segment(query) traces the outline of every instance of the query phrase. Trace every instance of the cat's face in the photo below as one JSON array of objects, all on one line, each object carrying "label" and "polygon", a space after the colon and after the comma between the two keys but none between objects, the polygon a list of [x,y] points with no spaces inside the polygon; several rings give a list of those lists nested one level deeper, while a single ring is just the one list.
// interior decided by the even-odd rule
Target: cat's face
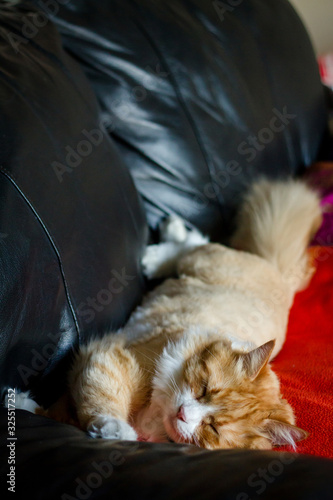
[{"label": "cat's face", "polygon": [[287,402],[281,398],[278,379],[267,363],[275,342],[270,342],[246,354],[233,352],[230,346],[220,341],[213,341],[197,346],[185,346],[169,345],[163,353],[160,370],[154,381],[154,388],[152,400],[158,403],[162,409],[164,430],[172,441],[195,444],[208,449],[233,448],[271,449],[273,445],[290,444],[294,446],[295,441],[305,438],[307,433],[292,425],[294,421],[293,411]]}]

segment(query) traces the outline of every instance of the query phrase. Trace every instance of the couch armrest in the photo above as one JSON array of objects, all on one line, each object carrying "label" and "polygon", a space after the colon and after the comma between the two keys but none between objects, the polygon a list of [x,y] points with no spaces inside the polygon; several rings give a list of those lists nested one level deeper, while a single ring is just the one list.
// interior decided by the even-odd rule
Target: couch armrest
[{"label": "couch armrest", "polygon": [[200,500],[220,499],[247,500],[253,499],[278,500],[282,498],[331,500],[333,488],[333,461],[299,454],[269,451],[235,450],[210,451],[188,445],[162,444],[100,440],[93,440],[77,428],[20,410],[16,410],[16,440],[11,442],[6,440],[8,436],[7,410],[0,407],[0,433],[1,439],[0,460],[2,476],[10,481],[8,458],[14,456],[16,460],[12,477],[17,497],[22,498],[70,500],[74,498],[87,499],[170,499],[176,500],[185,499]]}]

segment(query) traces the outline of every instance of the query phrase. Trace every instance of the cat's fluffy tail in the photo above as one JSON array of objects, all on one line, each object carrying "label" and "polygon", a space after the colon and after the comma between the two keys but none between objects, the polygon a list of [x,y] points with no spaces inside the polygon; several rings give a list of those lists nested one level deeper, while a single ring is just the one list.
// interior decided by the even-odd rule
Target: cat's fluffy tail
[{"label": "cat's fluffy tail", "polygon": [[304,287],[312,275],[312,271],[306,250],[311,240],[321,224],[322,216],[318,195],[302,181],[298,180],[272,181],[262,179],[252,185],[244,200],[238,215],[237,228],[231,243],[233,247],[259,255],[277,266],[285,279],[289,281],[294,292]]}]

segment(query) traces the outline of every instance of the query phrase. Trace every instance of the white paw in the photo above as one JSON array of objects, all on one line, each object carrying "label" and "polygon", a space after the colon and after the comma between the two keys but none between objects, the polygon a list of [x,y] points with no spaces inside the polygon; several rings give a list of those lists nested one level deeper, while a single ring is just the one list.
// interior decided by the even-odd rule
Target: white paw
[{"label": "white paw", "polygon": [[183,220],[178,217],[172,216],[162,222],[160,229],[162,242],[158,244],[148,246],[143,257],[142,262],[143,272],[149,279],[170,277],[176,273],[177,265],[178,260],[191,249],[207,244],[210,240],[201,234],[197,229],[187,230]]},{"label": "white paw", "polygon": [[10,407],[15,406],[15,409],[20,409],[35,413],[36,408],[39,408],[39,406],[30,396],[30,391],[23,392],[19,392],[16,388],[15,393],[15,399],[12,391],[8,391],[5,397],[4,402],[5,407],[9,408]]},{"label": "white paw", "polygon": [[188,233],[183,219],[173,215],[162,221],[160,225],[160,233],[161,241],[168,242],[173,242],[180,243],[185,241],[187,237]]},{"label": "white paw", "polygon": [[137,435],[135,431],[126,421],[122,420],[109,416],[105,416],[101,415],[92,422],[88,428],[88,432],[92,438],[98,438],[122,440],[137,441]]},{"label": "white paw", "polygon": [[147,247],[141,263],[142,263],[143,271],[147,278],[151,279],[163,277],[173,274],[174,270],[175,257],[177,256],[177,252],[179,244],[171,242],[166,242],[155,245],[151,245]]}]

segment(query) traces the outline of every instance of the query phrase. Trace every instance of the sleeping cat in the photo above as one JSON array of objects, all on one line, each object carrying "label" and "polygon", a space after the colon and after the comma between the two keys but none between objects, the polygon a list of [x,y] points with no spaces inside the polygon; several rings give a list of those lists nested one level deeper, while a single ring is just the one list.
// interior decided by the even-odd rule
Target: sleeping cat
[{"label": "sleeping cat", "polygon": [[[140,439],[153,442],[170,441],[194,444],[208,449],[233,448],[269,449],[276,445],[290,444],[295,448],[295,442],[306,437],[306,432],[295,426],[293,410],[280,393],[278,379],[268,363],[280,350],[284,342],[289,312],[296,291],[304,287],[313,273],[305,250],[322,221],[318,197],[301,181],[286,181],[272,182],[263,179],[253,185],[244,200],[238,216],[238,228],[232,240],[232,248],[210,242],[196,230],[188,231],[182,220],[174,217],[167,220],[162,227],[162,243],[147,248],[142,264],[149,278],[172,276],[147,295],[141,306],[135,310],[126,326],[116,334],[111,333],[80,348],[69,374],[67,394],[46,411],[38,407],[35,412],[78,425],[93,437],[130,440]],[[22,393],[20,398],[23,409],[34,404]]]}]

